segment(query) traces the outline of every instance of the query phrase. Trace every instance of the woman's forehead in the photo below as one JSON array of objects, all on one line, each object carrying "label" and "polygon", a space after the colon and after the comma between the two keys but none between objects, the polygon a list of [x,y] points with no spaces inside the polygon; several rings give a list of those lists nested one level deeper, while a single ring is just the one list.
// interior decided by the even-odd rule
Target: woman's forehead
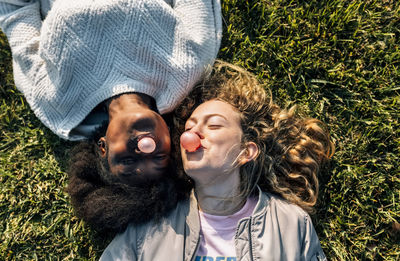
[{"label": "woman's forehead", "polygon": [[233,117],[233,119],[240,119],[240,113],[235,107],[228,103],[224,101],[218,100],[210,100],[201,104],[192,112],[191,117],[195,118],[200,116],[211,115],[220,115],[225,118],[230,119],[230,117]]}]

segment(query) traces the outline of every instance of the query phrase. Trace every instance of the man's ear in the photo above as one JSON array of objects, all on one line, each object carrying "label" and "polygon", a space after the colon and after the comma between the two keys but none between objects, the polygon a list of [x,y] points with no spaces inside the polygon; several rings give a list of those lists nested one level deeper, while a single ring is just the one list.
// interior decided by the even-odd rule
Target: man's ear
[{"label": "man's ear", "polygon": [[246,145],[245,149],[245,153],[241,156],[241,161],[240,159],[241,165],[243,165],[248,162],[253,160],[257,157],[259,153],[259,149],[257,145],[253,142],[247,142]]},{"label": "man's ear", "polygon": [[101,157],[105,157],[106,153],[106,141],[105,137],[101,137],[98,142],[97,144],[99,148]]}]

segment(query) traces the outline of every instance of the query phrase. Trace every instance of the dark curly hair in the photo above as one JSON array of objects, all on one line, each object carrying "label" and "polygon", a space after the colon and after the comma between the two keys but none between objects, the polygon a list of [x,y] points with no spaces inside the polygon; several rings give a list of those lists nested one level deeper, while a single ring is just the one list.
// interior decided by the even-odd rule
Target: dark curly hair
[{"label": "dark curly hair", "polygon": [[334,146],[330,139],[330,136],[323,123],[316,119],[300,117],[295,112],[295,106],[288,110],[282,109],[272,100],[271,96],[259,82],[254,75],[239,67],[222,61],[217,61],[213,68],[212,76],[196,87],[192,92],[181,104],[176,111],[174,119],[176,127],[178,130],[173,139],[176,143],[179,136],[184,130],[184,124],[196,107],[202,103],[211,100],[218,100],[226,102],[236,108],[241,115],[241,124],[243,132],[242,144],[252,141],[258,146],[259,153],[256,159],[249,162],[240,167],[241,182],[240,187],[242,196],[247,196],[255,191],[257,184],[262,190],[279,195],[289,201],[298,205],[308,212],[312,212],[317,199],[319,186],[317,175],[322,163],[331,157],[334,151]]},{"label": "dark curly hair", "polygon": [[69,183],[66,189],[70,197],[76,216],[82,219],[96,230],[100,232],[122,232],[130,222],[138,224],[152,220],[158,220],[165,215],[176,206],[177,202],[187,197],[190,190],[191,186],[186,177],[179,177],[176,171],[171,164],[161,178],[151,180],[141,179],[134,180],[131,184],[126,184],[121,182],[110,173],[106,162],[99,155],[99,149],[97,143],[98,139],[104,135],[108,124],[104,123],[93,135],[89,140],[80,142],[71,150],[68,171]]}]

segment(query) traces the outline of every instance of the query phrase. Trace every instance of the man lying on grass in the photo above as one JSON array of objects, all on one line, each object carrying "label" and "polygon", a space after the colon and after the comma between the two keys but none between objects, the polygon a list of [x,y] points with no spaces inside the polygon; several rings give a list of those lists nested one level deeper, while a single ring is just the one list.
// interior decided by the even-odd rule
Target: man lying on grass
[{"label": "man lying on grass", "polygon": [[[114,230],[129,220],[110,220],[108,212],[128,211],[130,221],[139,222],[162,214],[174,205],[179,196],[176,187],[178,183],[169,158],[171,147],[168,127],[161,115],[172,110],[202,76],[208,64],[212,64],[218,51],[221,35],[221,19],[219,1],[215,0],[140,0],[98,1],[82,0],[73,2],[60,0],[0,0],[0,26],[8,38],[12,52],[15,85],[23,94],[37,117],[59,137],[70,140],[84,140],[73,149],[71,159],[69,192],[78,215],[99,229]],[[111,200],[119,204],[110,204]]]}]

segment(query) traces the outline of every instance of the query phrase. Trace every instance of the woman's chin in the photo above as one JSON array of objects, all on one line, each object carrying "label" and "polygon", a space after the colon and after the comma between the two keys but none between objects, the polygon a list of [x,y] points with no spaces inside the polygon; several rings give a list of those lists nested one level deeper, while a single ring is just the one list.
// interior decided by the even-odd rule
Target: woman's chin
[{"label": "woman's chin", "polygon": [[191,177],[194,176],[198,175],[206,171],[206,169],[198,164],[189,164],[185,166],[184,165],[184,170],[187,175]]}]

